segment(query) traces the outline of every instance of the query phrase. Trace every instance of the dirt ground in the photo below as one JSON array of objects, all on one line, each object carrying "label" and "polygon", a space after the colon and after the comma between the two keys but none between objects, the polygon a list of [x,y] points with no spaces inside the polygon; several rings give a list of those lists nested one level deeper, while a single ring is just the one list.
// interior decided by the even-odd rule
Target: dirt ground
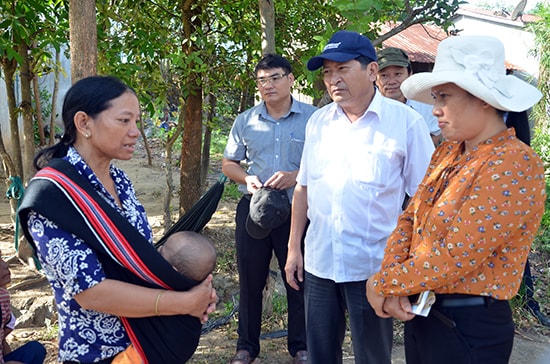
[{"label": "dirt ground", "polygon": [[[214,282],[220,297],[217,319],[221,319],[232,307],[233,298],[238,292],[238,279],[233,247],[234,211],[235,201],[223,201],[203,232],[212,238],[221,257],[216,272]],[[15,257],[13,224],[10,217],[9,204],[7,198],[1,198],[0,203],[0,246],[3,258],[9,260],[12,273],[12,282],[9,288],[12,295],[12,301],[23,307],[28,297],[41,297],[43,300],[53,302],[50,288],[40,273],[30,268]],[[139,198],[145,207],[157,238],[162,235],[163,208],[166,186],[160,151],[154,151],[154,167],[148,167],[144,151],[139,151],[131,161],[116,162],[117,165],[127,172],[134,184]],[[519,318],[511,364],[550,364],[550,330],[537,324],[529,315]],[[234,353],[237,335],[237,317],[233,316],[225,324],[214,329],[201,337],[200,343],[190,363],[226,363]],[[56,362],[57,341],[55,329],[55,315],[43,324],[35,327],[14,330],[9,340],[14,348],[29,340],[38,340],[44,343],[48,351],[47,364]],[[286,336],[275,338],[261,340],[262,351],[255,363],[274,364],[293,363],[286,350]],[[403,351],[401,326],[397,323],[395,333],[395,342],[392,362],[396,364],[405,363]],[[344,345],[344,363],[353,363],[353,356],[349,334]],[[275,333],[285,328],[275,323],[271,323],[264,328],[264,333]],[[212,180],[219,178],[219,167],[212,166]],[[172,206],[178,206],[176,194],[172,198]],[[24,310],[16,309],[16,314],[24,315]],[[543,307],[544,312],[549,313],[550,307]]]}]

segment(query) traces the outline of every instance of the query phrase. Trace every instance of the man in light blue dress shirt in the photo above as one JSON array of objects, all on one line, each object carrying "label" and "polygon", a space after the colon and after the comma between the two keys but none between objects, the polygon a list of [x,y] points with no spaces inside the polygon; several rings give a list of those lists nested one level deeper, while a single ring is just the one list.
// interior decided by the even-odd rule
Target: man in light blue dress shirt
[{"label": "man in light blue dress shirt", "polygon": [[[291,89],[294,83],[294,76],[289,62],[279,55],[266,55],[255,68],[256,82],[263,101],[259,104],[238,115],[232,127],[224,153],[222,164],[223,174],[239,184],[239,190],[244,194],[237,206],[235,237],[240,289],[239,304],[239,318],[237,351],[230,363],[235,364],[251,363],[258,355],[260,351],[259,339],[261,326],[262,296],[268,274],[273,251],[278,260],[287,291],[288,313],[288,349],[296,364],[308,364],[303,299],[303,293],[288,287],[284,273],[284,267],[287,255],[287,245],[290,227],[290,217],[281,225],[258,232],[258,227],[253,231],[247,228],[247,220],[249,215],[251,196],[262,187],[285,191],[291,202],[304,144],[306,123],[316,108],[312,106],[298,101],[291,96]],[[246,163],[246,170],[241,166],[241,162]]]}]

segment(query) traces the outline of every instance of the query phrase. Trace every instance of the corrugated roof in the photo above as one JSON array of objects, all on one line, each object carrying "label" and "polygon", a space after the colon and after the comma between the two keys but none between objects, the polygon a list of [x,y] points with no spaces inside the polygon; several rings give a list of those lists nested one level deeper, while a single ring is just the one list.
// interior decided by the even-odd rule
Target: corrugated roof
[{"label": "corrugated roof", "polygon": [[[435,63],[435,59],[437,51],[437,47],[442,40],[448,37],[443,29],[435,25],[415,24],[382,42],[383,48],[390,47],[395,47],[403,49],[408,55],[411,62],[422,63]],[[387,33],[399,24],[385,24],[381,29],[383,33]],[[522,70],[522,68],[505,60],[505,67],[508,69]]]},{"label": "corrugated roof", "polygon": [[[438,44],[442,40],[448,37],[442,28],[433,25],[415,24],[382,42],[384,48],[389,47],[395,47],[403,49],[409,55],[411,62],[426,63],[434,63]],[[382,32],[386,33],[395,27],[397,24],[387,24],[382,27]]]}]

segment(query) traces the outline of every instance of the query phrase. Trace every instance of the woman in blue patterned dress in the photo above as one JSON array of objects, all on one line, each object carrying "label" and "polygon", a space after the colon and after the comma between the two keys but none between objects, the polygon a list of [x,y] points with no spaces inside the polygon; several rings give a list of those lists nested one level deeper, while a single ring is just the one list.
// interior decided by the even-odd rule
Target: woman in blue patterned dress
[{"label": "woman in blue patterned dress", "polygon": [[[217,297],[212,285],[212,276],[190,290],[178,291],[151,286],[142,286],[111,278],[106,272],[106,265],[89,241],[62,227],[60,223],[31,206],[24,215],[23,228],[35,247],[37,255],[54,291],[59,317],[59,361],[66,363],[110,363],[117,354],[125,350],[131,343],[136,344],[124,323],[125,318],[144,318],[162,316],[187,315],[195,317],[204,322],[213,310]],[[132,184],[127,175],[111,163],[113,159],[128,160],[132,157],[140,133],[137,127],[141,111],[137,96],[133,90],[116,78],[101,76],[84,78],[74,84],[66,95],[63,107],[63,117],[65,132],[60,142],[39,152],[34,161],[36,169],[40,171],[53,159],[63,159],[90,183],[92,193],[125,218],[152,246],[153,236],[144,208],[138,201]],[[51,207],[45,207],[44,211],[55,210]]]}]

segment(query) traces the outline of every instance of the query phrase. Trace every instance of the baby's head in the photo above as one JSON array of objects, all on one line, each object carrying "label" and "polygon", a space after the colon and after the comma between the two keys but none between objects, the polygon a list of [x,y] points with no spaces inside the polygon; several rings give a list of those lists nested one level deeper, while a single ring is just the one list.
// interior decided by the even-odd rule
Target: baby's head
[{"label": "baby's head", "polygon": [[199,282],[204,280],[214,269],[216,262],[216,251],[211,241],[206,237],[198,233],[190,231],[181,231],[173,234],[159,247],[158,251],[178,272],[191,279]]}]

